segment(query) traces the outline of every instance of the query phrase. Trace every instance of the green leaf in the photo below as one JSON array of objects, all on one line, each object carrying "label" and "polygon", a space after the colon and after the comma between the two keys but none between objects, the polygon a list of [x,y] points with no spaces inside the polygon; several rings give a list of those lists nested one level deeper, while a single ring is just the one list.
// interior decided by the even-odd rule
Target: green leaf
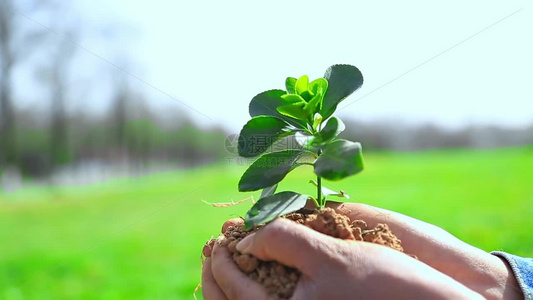
[{"label": "green leaf", "polygon": [[[326,123],[321,130],[314,135],[311,135],[305,132],[301,132],[299,131],[295,132],[295,139],[299,145],[308,150],[314,150],[323,148],[330,142],[336,138],[345,128],[344,123],[339,119],[335,117],[331,117]],[[316,114],[317,119],[320,119],[320,115]]]},{"label": "green leaf", "polygon": [[265,154],[258,158],[244,173],[239,182],[239,191],[254,191],[260,189],[269,187],[281,181],[295,166],[296,161],[304,154],[301,150],[289,149],[291,150],[286,150],[275,152]]},{"label": "green leaf", "polygon": [[296,94],[296,89],[295,87],[297,79],[292,77],[288,77],[286,80],[285,84],[287,92],[287,93],[292,94]]},{"label": "green leaf", "polygon": [[285,102],[285,104],[288,104],[301,103],[305,105],[306,102],[305,101],[300,95],[294,94],[286,94],[281,96],[281,97]]},{"label": "green leaf", "polygon": [[324,98],[322,107],[320,112],[325,119],[332,115],[336,109],[338,104],[356,90],[362,86],[363,82],[363,77],[359,69],[354,66],[348,65],[332,65],[326,72],[324,77],[328,82],[328,87]]},{"label": "green leaf", "polygon": [[324,127],[319,131],[312,143],[314,146],[322,145],[332,140],[336,137],[343,131],[344,131],[345,127],[344,123],[339,119],[335,117],[331,117],[326,123]]},{"label": "green leaf", "polygon": [[318,78],[310,83],[309,86],[309,90],[314,94],[325,94],[328,88],[328,81],[324,78]]},{"label": "green leaf", "polygon": [[[342,190],[338,192],[335,191],[325,187],[322,185],[321,189],[323,196],[323,197],[332,196],[338,197],[341,198],[350,199],[350,197],[349,195],[344,193]],[[318,186],[317,182],[316,182],[313,180],[308,181],[316,187]]]},{"label": "green leaf", "polygon": [[300,194],[294,192],[284,191],[258,200],[254,205],[247,213],[245,219],[245,229],[247,230],[253,227],[272,220],[280,216],[299,210],[305,206],[309,196]]},{"label": "green leaf", "polygon": [[278,184],[275,184],[275,185],[268,187],[264,189],[263,190],[260,196],[260,199],[271,195],[274,194],[278,186]]},{"label": "green leaf", "polygon": [[312,116],[313,115],[319,111],[323,100],[323,95],[318,94],[318,95],[313,96],[309,101],[304,107],[304,109],[308,115]]},{"label": "green leaf", "polygon": [[320,78],[315,80],[309,84],[309,90],[312,94],[312,98],[308,102],[304,108],[308,114],[313,115],[321,110],[325,93],[327,89],[328,85],[327,79]]},{"label": "green leaf", "polygon": [[296,81],[295,85],[295,89],[297,94],[303,94],[303,93],[308,91],[309,83],[309,79],[307,75],[303,75]]},{"label": "green leaf", "polygon": [[270,90],[261,93],[255,96],[251,101],[249,107],[249,112],[251,117],[262,115],[279,116],[279,114],[276,109],[277,107],[285,104],[285,101],[280,97],[287,93],[282,90]]},{"label": "green leaf", "polygon": [[293,119],[289,117],[283,115],[278,112],[277,108],[281,106],[288,104],[281,96],[286,94],[286,92],[282,90],[270,90],[261,93],[255,96],[251,101],[249,107],[249,112],[251,117],[254,117],[262,115],[267,115],[277,117],[281,119],[298,128],[307,128],[306,123],[300,120]]},{"label": "green leaf", "polygon": [[279,113],[285,116],[289,117],[306,122],[307,122],[309,115],[304,108],[305,106],[305,102],[301,103],[298,103],[290,104],[278,107],[277,109]]},{"label": "green leaf", "polygon": [[289,124],[279,118],[271,116],[256,116],[246,123],[241,130],[238,141],[238,152],[240,156],[249,157],[257,156],[265,151],[279,138],[293,134],[293,131],[289,129]]},{"label": "green leaf", "polygon": [[337,140],[326,146],[323,152],[315,162],[314,173],[317,175],[329,180],[339,180],[351,175],[353,175],[362,171],[364,167],[361,144],[345,140]]}]

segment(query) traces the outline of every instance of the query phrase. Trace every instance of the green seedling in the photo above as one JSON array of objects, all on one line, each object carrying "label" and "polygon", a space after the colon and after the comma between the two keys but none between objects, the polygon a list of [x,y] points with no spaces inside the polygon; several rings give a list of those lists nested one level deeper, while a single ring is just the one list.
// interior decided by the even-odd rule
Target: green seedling
[{"label": "green seedling", "polygon": [[[363,85],[363,76],[356,67],[349,65],[334,65],[327,69],[324,77],[310,82],[307,75],[296,78],[288,77],[285,82],[286,90],[269,90],[256,95],[251,101],[249,108],[251,119],[243,127],[238,138],[238,152],[240,156],[249,158],[259,156],[244,173],[239,182],[239,191],[244,192],[262,190],[260,198],[247,213],[245,219],[245,227],[248,229],[304,207],[309,199],[313,200],[317,209],[325,208],[327,196],[348,197],[343,191],[336,192],[322,186],[322,179],[336,181],[363,171],[363,160],[361,144],[338,138],[338,136],[345,128],[342,121],[333,115],[339,103]],[[309,182],[317,187],[317,196],[305,195],[290,191],[276,192],[277,186],[289,172],[302,165],[312,165],[316,179]],[[278,140],[292,136],[297,142],[297,147],[289,148],[279,151],[267,151]]]}]

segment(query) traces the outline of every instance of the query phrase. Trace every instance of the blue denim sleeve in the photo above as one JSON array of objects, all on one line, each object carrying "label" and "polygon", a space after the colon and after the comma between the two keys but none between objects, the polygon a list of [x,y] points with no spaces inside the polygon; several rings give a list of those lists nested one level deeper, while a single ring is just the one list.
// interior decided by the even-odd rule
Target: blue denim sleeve
[{"label": "blue denim sleeve", "polygon": [[490,253],[506,260],[509,264],[512,270],[523,293],[526,300],[533,300],[533,258],[525,258],[499,251],[494,251]]}]

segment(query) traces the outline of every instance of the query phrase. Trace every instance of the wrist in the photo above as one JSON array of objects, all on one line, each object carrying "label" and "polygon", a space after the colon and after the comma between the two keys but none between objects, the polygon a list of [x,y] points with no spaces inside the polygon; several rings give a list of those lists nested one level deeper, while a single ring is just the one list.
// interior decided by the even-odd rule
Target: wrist
[{"label": "wrist", "polygon": [[467,284],[474,290],[477,291],[487,299],[523,299],[523,294],[511,269],[507,262],[499,257],[480,251],[479,257],[477,257],[475,263],[480,267],[470,269],[477,273],[472,274],[470,280],[471,284]]},{"label": "wrist", "polygon": [[502,252],[496,251],[490,253],[505,267],[507,276],[505,279],[505,283],[501,299],[524,299],[522,298],[530,299],[531,295],[527,291],[527,287],[524,287],[523,282],[519,282],[520,272],[516,266],[516,262],[512,261],[512,255]]},{"label": "wrist", "polygon": [[440,252],[439,259],[433,261],[439,262],[431,264],[438,270],[447,274],[457,281],[474,291],[480,294],[487,299],[523,299],[523,295],[512,271],[507,264],[501,259],[482,250],[457,240],[453,243],[456,246],[446,251]]}]

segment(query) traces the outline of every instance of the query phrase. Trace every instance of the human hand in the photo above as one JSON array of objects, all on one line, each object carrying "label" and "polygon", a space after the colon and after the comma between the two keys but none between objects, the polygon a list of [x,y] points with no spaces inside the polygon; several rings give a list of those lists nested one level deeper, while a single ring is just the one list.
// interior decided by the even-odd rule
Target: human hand
[{"label": "human hand", "polygon": [[[241,252],[251,254],[263,260],[275,260],[283,264],[299,269],[302,275],[294,293],[294,299],[321,299],[344,298],[356,296],[364,298],[448,298],[459,299],[464,298],[473,299],[481,297],[449,277],[402,253],[382,246],[363,242],[348,241],[332,238],[290,221],[279,219],[241,241],[237,247]],[[204,297],[208,299],[267,299],[268,297],[260,285],[250,279],[239,270],[233,262],[226,248],[215,245],[211,254],[204,263],[202,282]]]},{"label": "human hand", "polygon": [[[269,299],[266,291],[257,283],[249,279],[236,265],[227,249],[224,247],[217,246],[219,240],[212,239],[203,247],[203,255],[205,258],[202,263],[202,283],[201,281],[203,299],[212,300],[236,299]],[[222,229],[222,233],[226,232],[228,227],[242,225],[243,219],[230,219],[223,224]],[[213,262],[212,255],[215,251],[216,246],[216,267],[214,268],[217,279],[215,278],[212,266]]]},{"label": "human hand", "polygon": [[420,261],[447,275],[488,299],[522,299],[523,295],[513,274],[507,263],[497,257],[463,242],[439,227],[412,218],[398,213],[362,204],[348,203],[336,203],[332,202],[328,204],[338,212],[347,216],[352,220],[363,219],[371,228],[380,223],[386,223],[394,234],[402,241],[402,246],[407,253],[416,255]]}]

